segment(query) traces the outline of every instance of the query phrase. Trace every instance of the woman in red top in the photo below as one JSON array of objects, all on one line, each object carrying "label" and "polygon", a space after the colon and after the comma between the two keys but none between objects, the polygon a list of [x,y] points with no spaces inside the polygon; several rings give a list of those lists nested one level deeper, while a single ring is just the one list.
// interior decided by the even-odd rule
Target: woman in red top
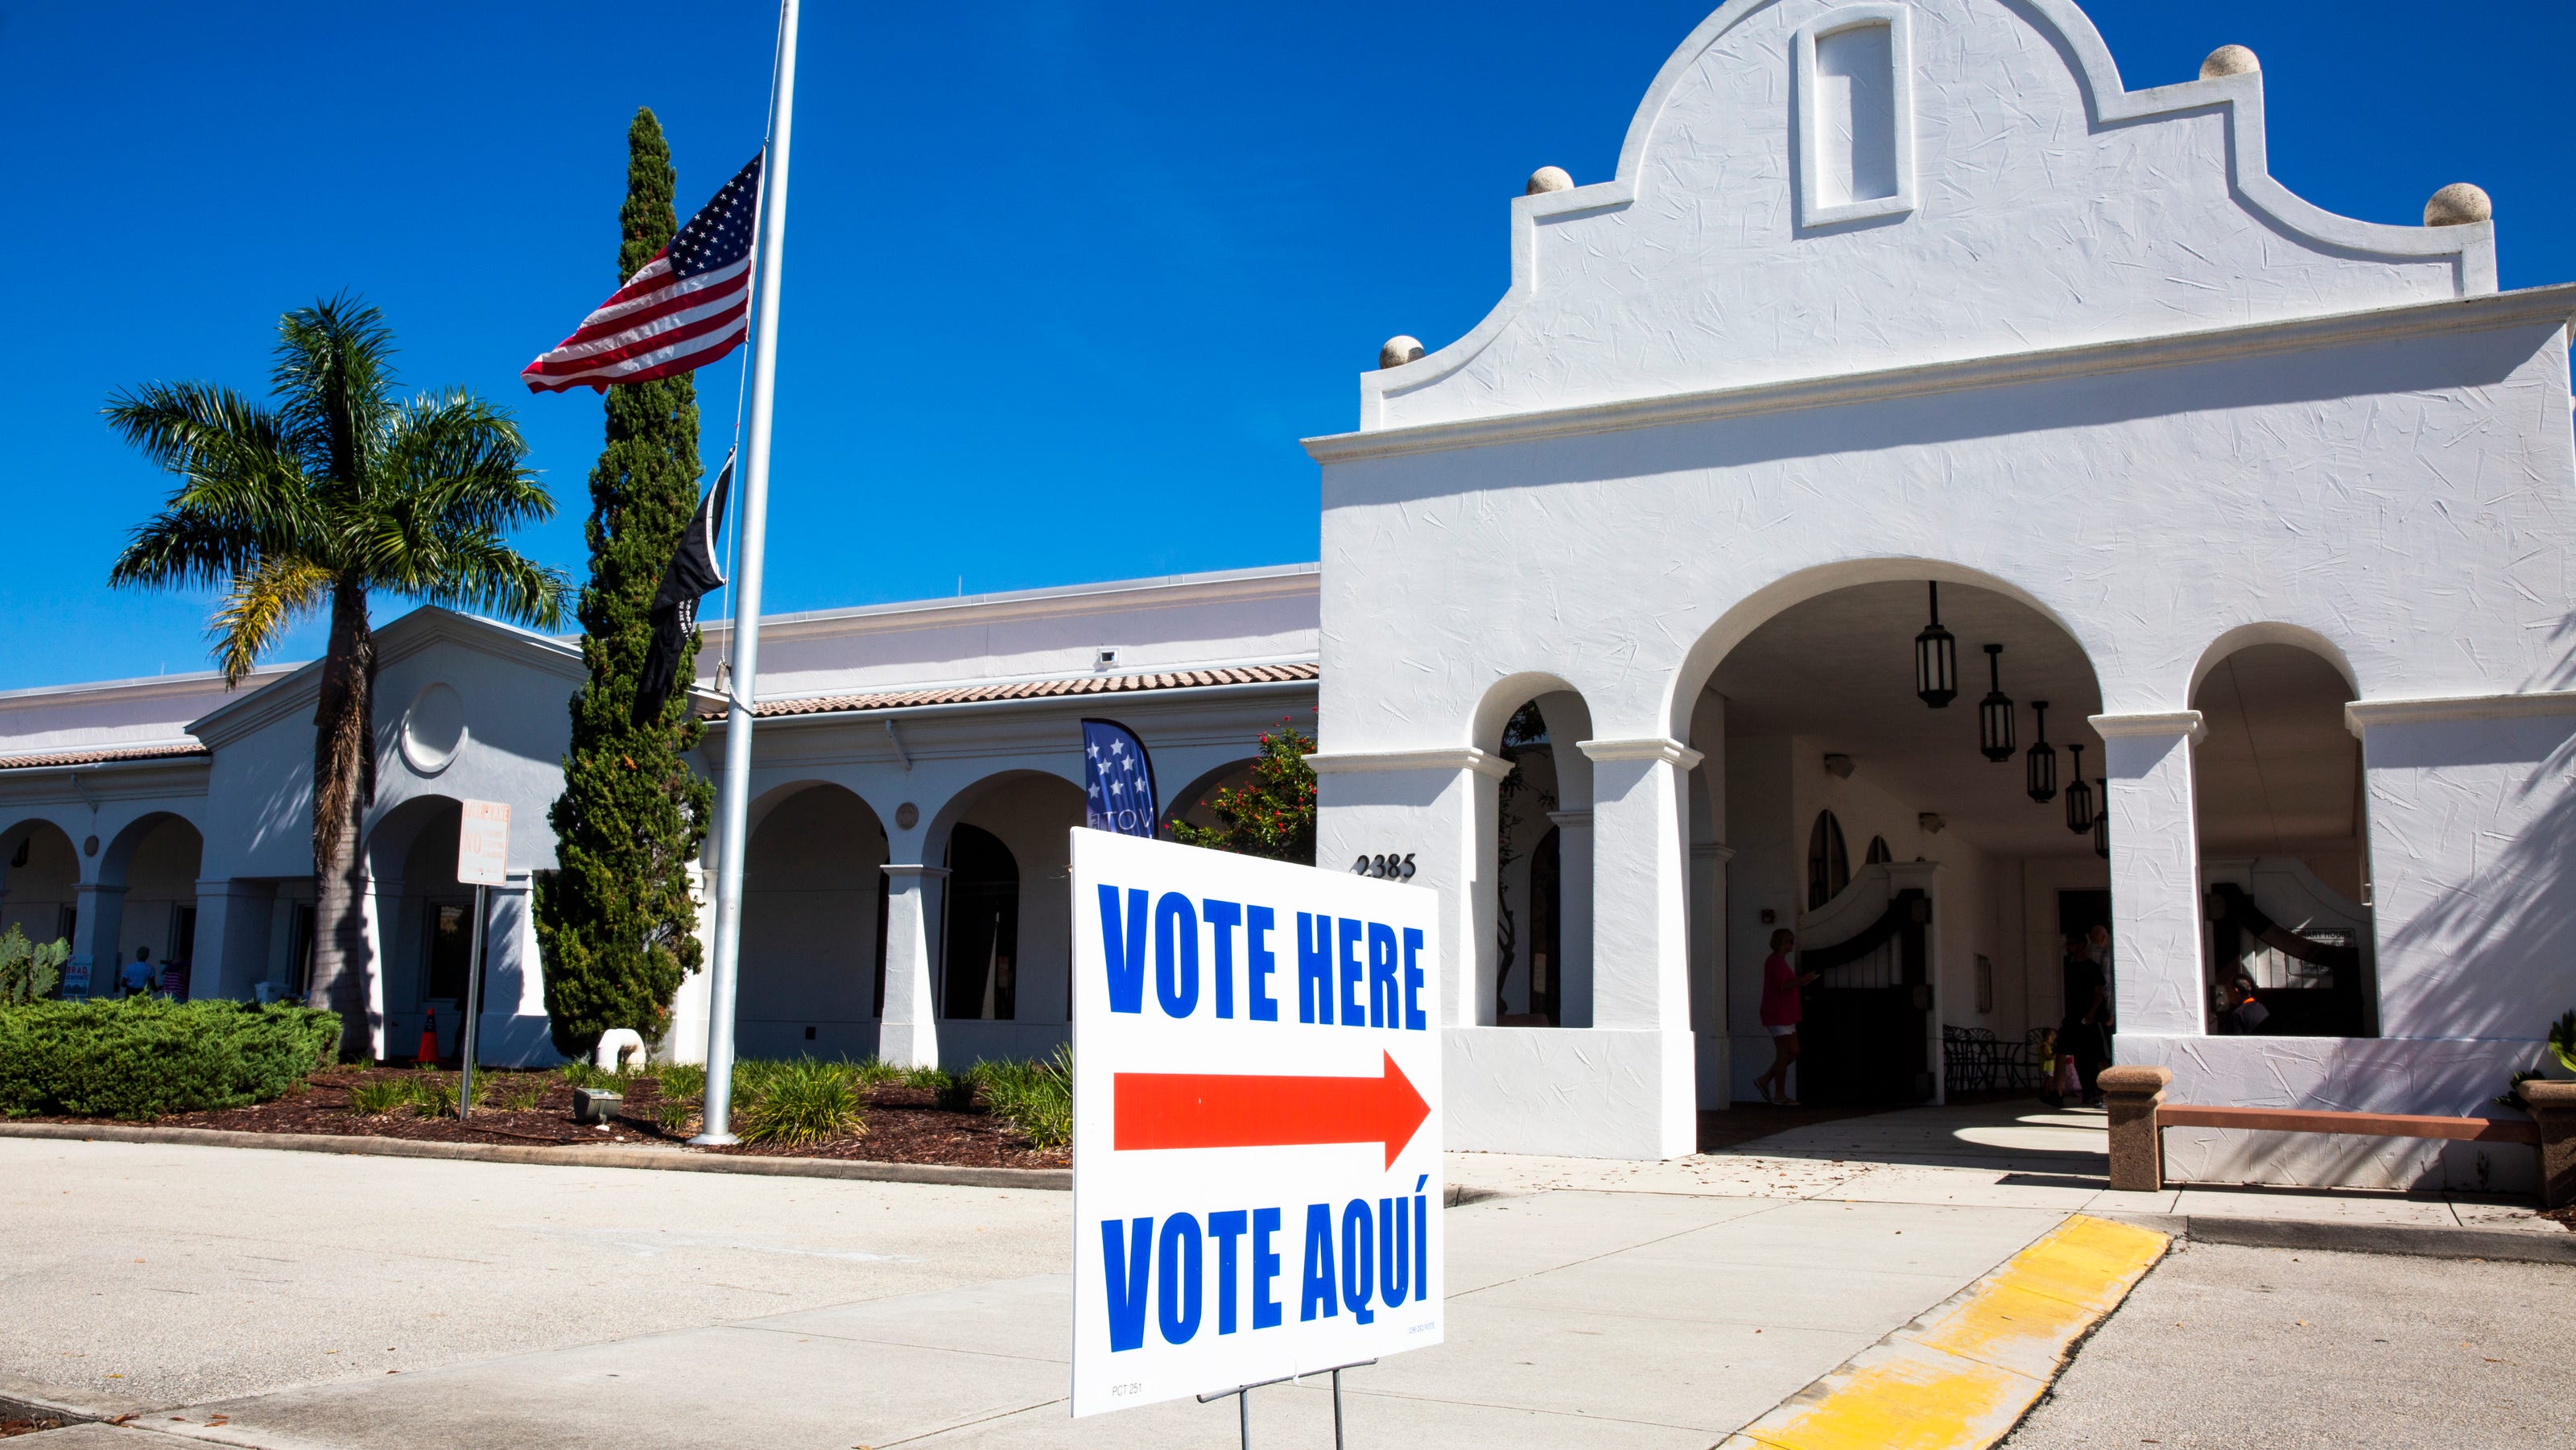
[{"label": "woman in red top", "polygon": [[1801,988],[1816,979],[1816,973],[1799,974],[1791,964],[1788,955],[1795,945],[1794,933],[1784,928],[1772,933],[1771,953],[1764,963],[1760,1021],[1774,1042],[1775,1059],[1770,1068],[1754,1080],[1765,1102],[1778,1106],[1797,1106],[1797,1101],[1787,1095],[1786,1076],[1799,1054],[1798,1025],[1802,1016]]}]

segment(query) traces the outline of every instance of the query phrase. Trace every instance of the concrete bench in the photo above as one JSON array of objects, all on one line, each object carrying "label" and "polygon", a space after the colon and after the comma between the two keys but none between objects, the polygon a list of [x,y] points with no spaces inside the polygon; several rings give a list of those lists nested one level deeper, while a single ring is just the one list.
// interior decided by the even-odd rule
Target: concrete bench
[{"label": "concrete bench", "polygon": [[2528,1144],[2540,1150],[2543,1200],[2550,1209],[2576,1203],[2576,1083],[2525,1083],[2522,1096],[2534,1115],[2531,1120],[2314,1110],[2167,1104],[2162,1096],[2172,1074],[2161,1067],[2124,1066],[2104,1069],[2099,1079],[2109,1114],[2110,1179],[2114,1190],[2153,1192],[2164,1187],[2162,1130],[2171,1126]]}]

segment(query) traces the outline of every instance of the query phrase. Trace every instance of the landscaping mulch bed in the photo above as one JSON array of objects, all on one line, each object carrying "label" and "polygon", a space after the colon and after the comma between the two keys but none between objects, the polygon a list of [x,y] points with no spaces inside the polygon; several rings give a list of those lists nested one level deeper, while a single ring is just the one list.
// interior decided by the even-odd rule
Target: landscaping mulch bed
[{"label": "landscaping mulch bed", "polygon": [[[287,1134],[362,1136],[439,1142],[569,1146],[607,1144],[683,1146],[690,1131],[666,1134],[656,1123],[662,1101],[657,1080],[647,1076],[626,1080],[621,1114],[603,1129],[573,1122],[573,1086],[558,1073],[478,1069],[478,1104],[468,1119],[422,1116],[407,1105],[382,1115],[359,1113],[352,1105],[353,1090],[370,1079],[415,1080],[422,1076],[410,1069],[342,1067],[317,1072],[296,1092],[252,1107],[173,1114],[152,1121],[153,1126]],[[942,1110],[933,1091],[887,1085],[863,1090],[867,1110],[864,1134],[800,1144],[747,1145],[687,1151],[953,1166],[1051,1169],[1069,1166],[1069,1152],[1038,1152],[1006,1123],[986,1113]],[[499,1105],[534,1089],[535,1106],[517,1111]],[[28,1121],[74,1123],[110,1120],[43,1116]],[[451,1084],[458,1075],[447,1071],[434,1076]]]}]

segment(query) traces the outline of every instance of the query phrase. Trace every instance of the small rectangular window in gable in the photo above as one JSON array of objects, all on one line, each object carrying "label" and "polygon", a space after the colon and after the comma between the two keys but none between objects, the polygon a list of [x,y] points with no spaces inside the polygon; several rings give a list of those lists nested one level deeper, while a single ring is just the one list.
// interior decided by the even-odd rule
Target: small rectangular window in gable
[{"label": "small rectangular window in gable", "polygon": [[1794,103],[1801,227],[1810,227],[1905,214],[1914,207],[1913,116],[1908,8],[1897,4],[1869,4],[1838,8],[1799,32],[1794,39]]}]

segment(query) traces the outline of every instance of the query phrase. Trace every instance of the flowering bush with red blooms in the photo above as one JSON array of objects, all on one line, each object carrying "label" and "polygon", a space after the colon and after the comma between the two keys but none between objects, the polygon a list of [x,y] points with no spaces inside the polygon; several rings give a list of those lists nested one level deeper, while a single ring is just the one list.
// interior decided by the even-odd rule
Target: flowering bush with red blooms
[{"label": "flowering bush with red blooms", "polygon": [[1174,816],[1168,823],[1172,839],[1185,844],[1308,865],[1315,863],[1317,779],[1304,757],[1316,749],[1315,741],[1284,719],[1280,729],[1260,736],[1260,752],[1253,764],[1250,778],[1241,788],[1219,788],[1206,804],[1220,824],[1197,827]]}]

